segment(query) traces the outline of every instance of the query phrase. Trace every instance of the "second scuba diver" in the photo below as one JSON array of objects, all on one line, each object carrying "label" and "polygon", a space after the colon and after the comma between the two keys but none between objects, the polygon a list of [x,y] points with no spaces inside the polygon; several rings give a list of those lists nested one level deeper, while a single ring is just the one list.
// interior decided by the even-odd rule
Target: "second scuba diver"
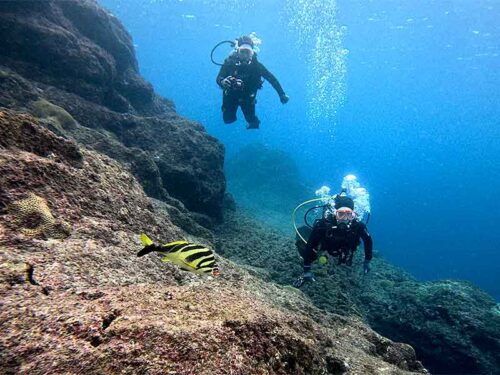
[{"label": "second scuba diver", "polygon": [[223,119],[226,124],[232,123],[237,120],[236,113],[240,106],[247,122],[247,129],[259,129],[260,122],[255,112],[257,90],[261,88],[263,83],[263,78],[270,82],[279,95],[281,103],[286,104],[289,99],[277,79],[263,64],[258,61],[254,48],[254,40],[249,36],[242,36],[237,41],[237,48],[223,63],[216,79],[217,84],[223,89],[223,101],[222,105]]},{"label": "second scuba diver", "polygon": [[365,257],[363,267],[365,275],[370,271],[370,263],[372,256],[373,242],[365,224],[357,220],[354,210],[354,201],[342,193],[335,197],[334,212],[329,212],[322,218],[315,221],[312,229],[306,226],[299,228],[301,236],[308,235],[308,239],[306,244],[299,238],[296,243],[300,254],[303,258],[304,263],[303,268],[303,275],[298,278],[293,285],[300,288],[305,282],[310,282],[315,281],[314,275],[311,269],[311,265],[318,257],[318,251],[326,251],[330,256],[338,258],[338,264],[344,264],[351,266],[354,253],[359,244],[363,239]]}]

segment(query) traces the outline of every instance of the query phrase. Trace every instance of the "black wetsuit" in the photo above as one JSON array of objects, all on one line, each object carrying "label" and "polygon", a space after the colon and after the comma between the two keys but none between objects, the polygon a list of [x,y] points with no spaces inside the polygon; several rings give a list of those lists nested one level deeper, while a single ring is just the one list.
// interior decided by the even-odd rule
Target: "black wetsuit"
[{"label": "black wetsuit", "polygon": [[[232,123],[237,120],[236,113],[240,105],[247,122],[254,127],[258,127],[260,121],[255,113],[256,96],[257,90],[261,88],[263,83],[262,79],[268,80],[281,98],[285,93],[276,77],[262,64],[258,60],[255,54],[250,64],[241,63],[236,53],[232,53],[224,62],[216,79],[217,84],[224,90],[222,107],[223,115],[223,119],[225,123]],[[223,88],[222,82],[228,75],[242,80],[243,83],[241,88],[235,87],[228,89]]]},{"label": "black wetsuit", "polygon": [[354,220],[349,227],[342,224],[338,225],[335,219],[329,220],[321,219],[316,221],[310,234],[306,245],[301,249],[299,246],[299,250],[304,260],[304,272],[309,271],[312,263],[317,257],[317,250],[327,251],[331,255],[336,257],[339,256],[339,260],[348,264],[352,261],[352,255],[362,239],[364,244],[365,260],[371,261],[372,257],[373,241],[364,223]]}]

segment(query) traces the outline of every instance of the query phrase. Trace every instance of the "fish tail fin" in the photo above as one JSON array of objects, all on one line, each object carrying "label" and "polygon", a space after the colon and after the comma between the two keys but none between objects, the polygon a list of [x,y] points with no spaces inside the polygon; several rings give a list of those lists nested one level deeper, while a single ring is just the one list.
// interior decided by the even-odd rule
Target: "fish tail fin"
[{"label": "fish tail fin", "polygon": [[140,237],[141,242],[145,247],[137,253],[137,257],[141,257],[154,251],[155,251],[155,247],[153,242],[146,234],[142,233]]},{"label": "fish tail fin", "polygon": [[141,242],[144,246],[148,246],[153,245],[153,241],[144,233],[141,233],[140,238]]}]

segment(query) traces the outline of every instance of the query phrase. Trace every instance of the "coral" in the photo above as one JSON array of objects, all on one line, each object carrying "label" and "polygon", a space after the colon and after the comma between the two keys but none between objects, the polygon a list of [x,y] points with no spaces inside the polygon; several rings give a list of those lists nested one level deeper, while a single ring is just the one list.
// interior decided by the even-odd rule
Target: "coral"
[{"label": "coral", "polygon": [[18,285],[8,294],[2,289],[8,309],[0,312],[1,319],[10,311],[0,342],[4,349],[1,358],[4,369],[16,372],[21,368],[25,372],[66,373],[70,372],[99,373],[202,374],[206,375],[231,374],[324,374],[330,369],[338,369],[340,373],[378,374],[382,371],[397,374],[424,373],[411,351],[401,351],[400,347],[363,328],[356,323],[332,317],[324,327],[304,316],[286,314],[222,281],[182,286],[169,285],[166,289],[147,285],[96,289],[61,291],[54,291],[48,297],[36,295],[39,286]]},{"label": "coral", "polygon": [[64,238],[68,237],[71,231],[71,227],[66,223],[62,221],[57,221],[53,216],[47,204],[46,200],[32,193],[29,193],[27,198],[14,202],[7,207],[7,212],[15,217],[15,224],[22,226],[21,232],[31,237],[37,237],[42,235],[48,238]]},{"label": "coral", "polygon": [[492,374],[500,367],[500,316],[493,313],[496,304],[492,298],[477,288],[465,282],[453,281],[441,281],[421,283],[409,282],[395,283],[392,287],[385,289],[370,288],[366,306],[367,316],[371,326],[379,332],[395,340],[404,340],[417,348],[418,355],[434,373],[469,373]]},{"label": "coral", "polygon": [[65,134],[65,130],[70,130],[76,128],[77,124],[76,120],[66,111],[62,108],[53,104],[46,100],[42,99],[36,101],[31,104],[34,109],[34,113],[38,118],[47,120],[51,123],[54,124],[58,134]]}]

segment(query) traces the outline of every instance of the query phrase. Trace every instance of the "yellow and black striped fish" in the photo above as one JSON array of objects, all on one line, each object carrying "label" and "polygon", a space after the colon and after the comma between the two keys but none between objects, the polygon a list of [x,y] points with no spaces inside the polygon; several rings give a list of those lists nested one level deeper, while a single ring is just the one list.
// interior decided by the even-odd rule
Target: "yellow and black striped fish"
[{"label": "yellow and black striped fish", "polygon": [[175,264],[184,270],[200,274],[203,273],[210,273],[214,276],[219,276],[219,269],[217,265],[213,251],[204,246],[191,243],[182,240],[169,243],[162,245],[156,245],[144,232],[140,237],[141,243],[145,246],[142,250],[138,252],[137,256],[141,257],[152,252],[158,252],[163,255],[162,261]]}]

